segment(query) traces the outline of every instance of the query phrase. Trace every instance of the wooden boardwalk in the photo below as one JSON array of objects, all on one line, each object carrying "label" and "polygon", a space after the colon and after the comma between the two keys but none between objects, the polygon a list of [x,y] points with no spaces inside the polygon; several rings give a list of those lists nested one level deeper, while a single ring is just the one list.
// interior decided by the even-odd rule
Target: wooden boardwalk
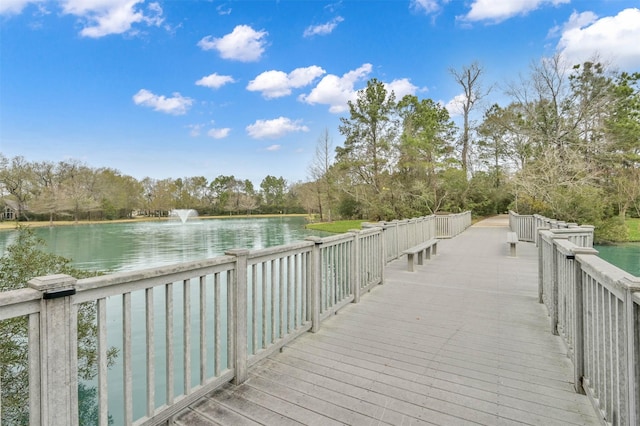
[{"label": "wooden boardwalk", "polygon": [[376,287],[357,304],[351,305],[323,323],[318,334],[308,333],[284,348],[283,352],[267,359],[250,370],[248,381],[239,386],[229,384],[184,411],[174,422],[180,425],[247,425],[252,424],[285,425],[294,424],[317,425],[349,424],[356,425],[414,425],[425,424],[448,425],[480,424],[485,425],[593,425],[600,424],[587,398],[574,392],[571,366],[560,338],[551,334],[545,307],[537,302],[537,253],[534,244],[520,243],[517,248],[518,258],[511,258],[506,240],[507,223],[502,220],[489,220],[478,223],[454,239],[440,241],[437,255],[411,273],[407,271],[404,257],[387,265],[384,285]]}]

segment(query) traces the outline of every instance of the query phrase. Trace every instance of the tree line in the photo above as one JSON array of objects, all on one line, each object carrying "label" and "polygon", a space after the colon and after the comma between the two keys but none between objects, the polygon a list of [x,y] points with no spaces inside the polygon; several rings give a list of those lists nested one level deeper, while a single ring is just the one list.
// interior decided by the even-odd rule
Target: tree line
[{"label": "tree line", "polygon": [[283,177],[267,176],[262,180],[258,189],[250,180],[242,180],[235,177],[221,175],[209,181],[203,176],[160,179],[145,178],[140,181],[111,168],[93,168],[77,160],[54,162],[29,162],[22,155],[9,159],[0,154],[0,186],[3,191],[4,201],[15,208],[15,220],[108,220],[130,218],[135,215],[156,216],[166,216],[171,209],[194,208],[202,215],[269,213],[298,213],[302,212],[289,184]]},{"label": "tree line", "polygon": [[[456,124],[445,106],[433,100],[410,95],[397,99],[382,82],[372,78],[349,104],[349,113],[340,119],[339,134],[345,139],[335,148],[327,129],[319,138],[306,182],[290,183],[281,177],[267,176],[256,189],[251,181],[221,175],[209,181],[203,176],[159,180],[147,178],[140,181],[109,168],[93,169],[77,161],[28,163],[23,157],[8,159],[0,155],[0,185],[5,195],[19,206],[21,217],[114,219],[138,214],[161,215],[174,208],[196,208],[200,214],[224,214],[305,212],[318,214],[322,220],[345,218],[385,220],[444,212],[471,210],[478,215],[501,213],[511,208],[523,214],[538,213],[568,221],[594,224],[607,239],[625,240],[624,217],[640,215],[640,74],[614,70],[596,59],[569,67],[558,55],[532,63],[527,74],[501,87],[487,84],[485,71],[477,61],[449,72],[461,91],[456,108],[461,122]],[[486,103],[489,92],[503,91],[504,105]]]},{"label": "tree line", "polygon": [[[477,216],[501,213],[510,208],[524,214],[538,213],[570,222],[595,224],[600,239],[620,241],[626,239],[625,217],[640,215],[640,74],[614,70],[595,60],[568,67],[558,55],[532,64],[527,75],[500,88],[485,85],[483,68],[476,62],[450,72],[463,93],[458,106],[461,124],[456,126],[445,107],[435,101],[408,95],[399,100],[378,80],[372,78],[349,106],[349,115],[341,119],[339,130],[345,141],[331,157],[331,141],[326,133],[320,138],[307,186],[305,205],[315,204],[315,210],[326,216],[328,212],[376,220],[412,217],[445,211],[456,212],[471,209]],[[489,91],[502,89],[507,100],[506,105],[484,103]]]}]

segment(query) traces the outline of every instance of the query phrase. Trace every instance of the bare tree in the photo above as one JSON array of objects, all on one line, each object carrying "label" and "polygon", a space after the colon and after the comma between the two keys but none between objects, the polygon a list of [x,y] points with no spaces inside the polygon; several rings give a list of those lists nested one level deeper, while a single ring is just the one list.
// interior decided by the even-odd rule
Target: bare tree
[{"label": "bare tree", "polygon": [[465,173],[468,171],[471,145],[471,128],[470,117],[471,113],[479,103],[479,101],[489,93],[491,89],[483,87],[482,77],[484,73],[482,66],[475,60],[472,64],[463,66],[459,71],[450,67],[449,71],[454,79],[463,90],[462,96],[458,103],[460,107],[463,117],[463,130],[461,138],[461,161],[462,167]]},{"label": "bare tree", "polygon": [[335,198],[334,193],[334,180],[332,175],[333,155],[334,150],[333,143],[328,130],[326,127],[317,143],[313,160],[309,167],[309,175],[314,185],[317,202],[317,206],[321,222],[326,217],[328,221],[331,221],[331,209],[334,203]]}]

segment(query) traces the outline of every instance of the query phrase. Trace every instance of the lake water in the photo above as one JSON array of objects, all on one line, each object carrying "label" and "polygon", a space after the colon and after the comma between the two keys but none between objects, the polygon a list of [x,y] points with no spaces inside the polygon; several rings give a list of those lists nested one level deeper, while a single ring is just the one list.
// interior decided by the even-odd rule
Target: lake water
[{"label": "lake water", "polygon": [[[72,260],[73,265],[83,269],[106,271],[127,271],[213,257],[224,254],[226,250],[234,248],[257,249],[285,244],[301,240],[310,235],[323,236],[329,234],[305,229],[305,217],[276,217],[271,218],[213,219],[191,219],[184,223],[177,221],[122,223],[34,228],[35,234],[44,239],[47,245],[47,250]],[[0,253],[16,239],[16,231],[2,231],[0,235]]]},{"label": "lake water", "polygon": [[640,243],[624,243],[626,244],[606,245],[599,245],[594,247],[599,251],[599,256],[610,263],[640,278]]}]

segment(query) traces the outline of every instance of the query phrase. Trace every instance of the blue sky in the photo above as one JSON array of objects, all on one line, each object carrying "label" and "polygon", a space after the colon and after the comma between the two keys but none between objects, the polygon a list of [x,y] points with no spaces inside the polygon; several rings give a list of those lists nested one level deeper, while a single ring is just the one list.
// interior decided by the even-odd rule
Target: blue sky
[{"label": "blue sky", "polygon": [[79,160],[94,168],[110,167],[138,179],[201,176],[211,179],[222,174],[259,182],[267,175],[283,176],[289,182],[306,181],[317,143],[326,128],[336,146],[344,142],[338,131],[339,119],[347,116],[347,101],[372,78],[378,78],[400,96],[408,93],[442,102],[455,115],[455,99],[461,92],[448,71],[478,61],[485,70],[484,85],[495,86],[486,102],[505,102],[504,87],[527,73],[531,62],[558,53],[574,64],[591,58],[596,53],[620,70],[640,71],[640,0],[304,0],[220,1],[76,0],[1,0],[0,5],[0,152],[7,157],[22,155],[29,161]]}]

